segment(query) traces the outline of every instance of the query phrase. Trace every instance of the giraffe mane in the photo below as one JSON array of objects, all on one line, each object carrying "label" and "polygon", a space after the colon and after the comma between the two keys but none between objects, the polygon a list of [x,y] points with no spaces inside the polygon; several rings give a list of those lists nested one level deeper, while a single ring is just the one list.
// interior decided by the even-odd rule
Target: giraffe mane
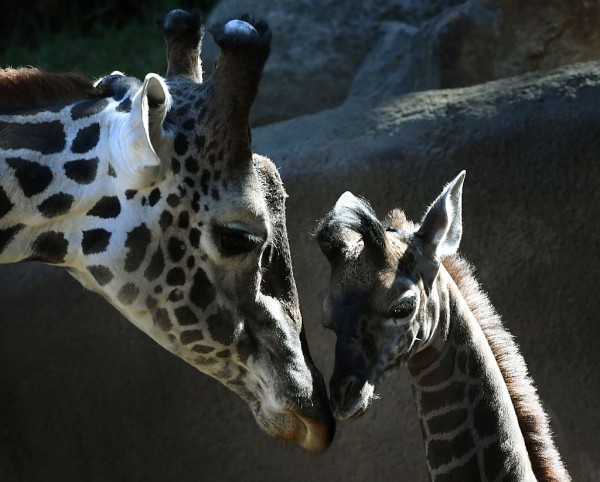
[{"label": "giraffe mane", "polygon": [[21,68],[10,68],[0,69],[0,109],[18,109],[37,108],[62,103],[67,103],[76,100],[103,97],[105,88],[96,88],[91,81],[81,74],[71,72],[67,73],[50,73],[38,68],[28,67]]},{"label": "giraffe mane", "polygon": [[547,415],[544,410],[532,379],[529,375],[525,362],[512,335],[504,327],[500,317],[491,304],[487,296],[481,289],[470,264],[458,255],[443,258],[442,263],[458,287],[480,325],[496,359],[510,395],[525,442],[534,473],[538,480],[553,481],[566,481],[571,480],[554,442]]}]

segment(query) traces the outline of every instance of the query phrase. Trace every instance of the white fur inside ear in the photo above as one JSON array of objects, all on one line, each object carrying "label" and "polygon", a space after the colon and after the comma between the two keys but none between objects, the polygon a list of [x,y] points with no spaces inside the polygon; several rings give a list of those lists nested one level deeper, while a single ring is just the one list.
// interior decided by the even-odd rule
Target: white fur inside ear
[{"label": "white fur inside ear", "polygon": [[337,201],[334,207],[334,212],[339,215],[343,214],[346,209],[351,209],[359,204],[359,200],[349,191],[345,191],[340,197]]},{"label": "white fur inside ear", "polygon": [[223,28],[223,32],[227,35],[235,35],[250,38],[257,35],[257,31],[252,25],[247,22],[237,19],[228,21]]},{"label": "white fur inside ear", "polygon": [[148,185],[161,175],[166,164],[162,162],[158,153],[170,147],[163,130],[162,124],[166,113],[171,103],[171,99],[168,88],[162,78],[156,74],[147,74],[141,87],[132,98],[132,106],[128,113],[119,115],[115,133],[109,136],[109,142],[113,167],[119,172],[119,179],[124,181],[130,188],[142,188]]}]

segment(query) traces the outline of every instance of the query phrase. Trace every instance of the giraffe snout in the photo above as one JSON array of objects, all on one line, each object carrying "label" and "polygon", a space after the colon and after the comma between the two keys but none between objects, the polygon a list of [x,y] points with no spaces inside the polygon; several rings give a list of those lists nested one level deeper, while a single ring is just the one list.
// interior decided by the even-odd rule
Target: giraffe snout
[{"label": "giraffe snout", "polygon": [[367,409],[370,405],[373,397],[373,392],[374,388],[372,384],[354,375],[350,375],[339,377],[334,374],[330,382],[330,401],[331,409],[335,418],[340,421],[352,418],[360,417]]}]

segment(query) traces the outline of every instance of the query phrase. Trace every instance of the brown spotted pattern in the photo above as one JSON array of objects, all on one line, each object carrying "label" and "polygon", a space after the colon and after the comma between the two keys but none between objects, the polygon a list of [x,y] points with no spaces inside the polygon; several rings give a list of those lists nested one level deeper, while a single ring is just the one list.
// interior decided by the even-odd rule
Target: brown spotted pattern
[{"label": "brown spotted pattern", "polygon": [[333,439],[335,424],[331,414],[322,377],[311,360],[304,333],[293,276],[285,222],[285,193],[277,170],[270,160],[252,153],[248,123],[249,112],[270,47],[270,32],[266,24],[244,17],[213,26],[212,33],[222,50],[212,76],[200,84],[199,63],[200,20],[198,14],[175,10],[162,19],[169,65],[166,79],[150,73],[143,82],[115,73],[99,81],[97,88],[107,93],[102,99],[86,96],[74,103],[0,114],[0,262],[32,260],[69,267],[72,274],[90,289],[100,292],[139,328],[176,355],[230,388],[247,402],[261,428],[269,435],[298,443],[309,450],[324,451]]},{"label": "brown spotted pattern", "polygon": [[375,388],[393,368],[406,364],[411,374],[413,392],[421,427],[430,479],[436,481],[570,480],[552,439],[547,419],[518,349],[476,281],[468,264],[455,254],[462,235],[462,185],[464,177],[462,172],[443,192],[428,210],[419,226],[410,223],[400,210],[393,211],[382,224],[368,204],[346,192],[317,228],[316,237],[332,268],[331,287],[325,303],[325,326],[334,330],[337,336],[335,367],[330,383],[332,408],[338,420],[359,416],[371,405]]}]

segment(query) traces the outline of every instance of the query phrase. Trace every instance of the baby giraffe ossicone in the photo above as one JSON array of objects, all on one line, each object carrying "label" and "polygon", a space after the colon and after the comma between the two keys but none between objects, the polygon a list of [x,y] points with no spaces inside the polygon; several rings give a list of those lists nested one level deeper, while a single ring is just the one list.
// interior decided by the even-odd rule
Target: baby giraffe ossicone
[{"label": "baby giraffe ossicone", "polygon": [[330,384],[332,410],[338,421],[360,416],[370,407],[376,386],[397,366],[408,366],[413,392],[421,427],[430,479],[434,481],[506,481],[543,480],[563,481],[571,480],[552,439],[549,423],[519,350],[474,277],[470,265],[456,254],[462,235],[462,190],[465,174],[463,170],[443,191],[426,212],[419,226],[408,221],[401,210],[393,210],[382,223],[366,201],[346,192],[319,224],[315,237],[331,265],[331,286],[324,304],[324,325],[336,333],[335,365]]}]

